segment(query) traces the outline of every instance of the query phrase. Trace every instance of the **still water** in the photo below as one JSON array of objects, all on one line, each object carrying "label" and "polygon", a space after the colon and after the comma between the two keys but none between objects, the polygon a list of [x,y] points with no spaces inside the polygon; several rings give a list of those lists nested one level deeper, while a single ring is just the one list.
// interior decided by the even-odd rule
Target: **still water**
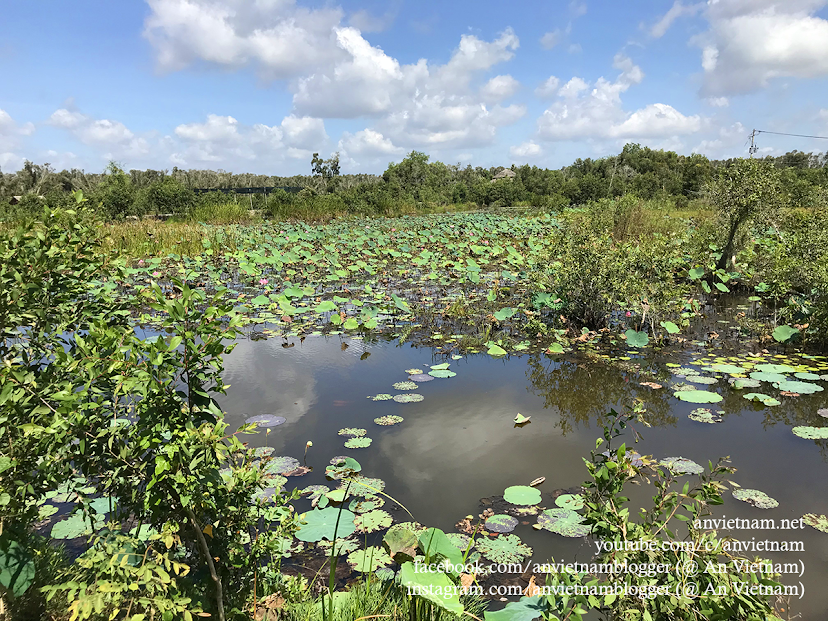
[{"label": "still water", "polygon": [[[302,459],[307,441],[312,441],[305,464],[315,469],[309,475],[288,479],[288,488],[327,483],[323,471],[333,455],[350,455],[362,463],[362,474],[386,481],[385,491],[410,510],[418,522],[453,532],[456,521],[483,511],[482,498],[502,495],[505,488],[545,476],[543,506],[554,507],[549,492],[582,484],[587,474],[583,462],[601,432],[599,418],[613,407],[620,408],[638,398],[644,398],[653,427],[639,429],[644,439],[634,447],[639,453],[656,457],[683,456],[703,465],[727,455],[738,470],[731,478],[743,487],[759,489],[780,502],[776,509],[761,510],[724,494],[724,504],[716,508],[714,517],[796,519],[807,513],[828,514],[828,452],[825,441],[804,440],[791,434],[792,425],[824,425],[815,411],[828,405],[828,391],[784,400],[781,407],[769,408],[748,402],[726,385],[712,388],[726,397],[712,408],[725,410],[721,424],[709,425],[689,420],[687,414],[698,406],[676,400],[665,379],[661,391],[639,386],[645,378],[634,368],[585,360],[537,355],[498,360],[482,354],[455,360],[432,356],[431,350],[383,341],[371,343],[339,336],[242,341],[225,360],[224,382],[231,385],[222,403],[232,427],[259,413],[286,417],[286,424],[246,437],[251,446],[272,446],[275,453]],[[807,526],[800,531],[720,531],[741,540],[802,540],[805,551],[760,554],[783,563],[803,562],[804,576],[783,576],[782,583],[804,584],[805,597],[790,606],[808,620],[828,617],[828,535]],[[533,561],[589,562],[596,548],[584,539],[568,539],[521,523],[514,532],[534,550]],[[427,367],[449,361],[456,376],[420,384],[415,392],[425,396],[422,402],[373,401],[367,397],[382,393],[399,393],[391,385],[407,379],[406,369]],[[344,427],[364,427],[374,442],[366,449],[346,449],[337,431]],[[647,505],[650,488],[631,488],[631,511]],[[402,416],[405,422],[384,428],[373,423],[373,418],[391,414]],[[645,368],[669,378],[662,360],[639,360]],[[517,413],[532,417],[530,423],[517,429],[512,422]],[[410,520],[403,510],[396,511],[394,520]],[[309,508],[308,500],[297,501],[300,511]]]}]

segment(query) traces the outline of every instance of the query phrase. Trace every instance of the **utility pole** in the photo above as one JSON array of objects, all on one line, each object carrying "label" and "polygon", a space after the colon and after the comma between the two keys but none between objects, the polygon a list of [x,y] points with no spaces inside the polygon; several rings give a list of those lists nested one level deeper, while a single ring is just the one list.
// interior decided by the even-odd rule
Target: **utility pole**
[{"label": "utility pole", "polygon": [[755,137],[758,131],[754,129],[749,136],[750,141],[749,156],[752,159],[753,154],[758,151],[758,147],[755,144]]}]

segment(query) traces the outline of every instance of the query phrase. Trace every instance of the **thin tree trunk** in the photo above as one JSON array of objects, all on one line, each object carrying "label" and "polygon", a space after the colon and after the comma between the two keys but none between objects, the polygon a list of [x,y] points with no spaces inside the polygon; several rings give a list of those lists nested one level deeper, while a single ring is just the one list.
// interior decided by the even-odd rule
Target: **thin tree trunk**
[{"label": "thin tree trunk", "polygon": [[717,264],[717,269],[724,269],[729,261],[733,251],[733,247],[736,234],[741,221],[737,219],[731,226],[726,244],[721,256]]},{"label": "thin tree trunk", "polygon": [[216,572],[215,567],[206,540],[193,512],[188,506],[184,508],[194,529],[203,555],[208,566],[210,574],[215,586],[218,617],[219,621],[225,621],[225,617],[223,601],[223,591],[221,581]]}]

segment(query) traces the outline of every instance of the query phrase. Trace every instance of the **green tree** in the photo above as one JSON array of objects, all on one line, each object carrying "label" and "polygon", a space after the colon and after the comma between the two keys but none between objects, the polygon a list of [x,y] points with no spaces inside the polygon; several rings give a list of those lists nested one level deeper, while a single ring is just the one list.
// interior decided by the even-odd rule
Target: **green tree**
[{"label": "green tree", "polygon": [[100,204],[106,216],[111,219],[120,219],[128,215],[135,215],[135,189],[129,175],[114,162],[110,162],[106,169],[104,177],[94,193],[94,201]]}]

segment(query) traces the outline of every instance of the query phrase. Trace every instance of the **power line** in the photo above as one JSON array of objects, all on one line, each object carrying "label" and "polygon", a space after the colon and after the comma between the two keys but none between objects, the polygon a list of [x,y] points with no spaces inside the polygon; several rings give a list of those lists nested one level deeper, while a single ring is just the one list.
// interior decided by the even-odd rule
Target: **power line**
[{"label": "power line", "polygon": [[778,132],[762,130],[753,130],[757,134],[762,133],[779,135],[797,137],[819,139],[828,139],[828,136],[803,135],[799,134],[787,133]]}]

